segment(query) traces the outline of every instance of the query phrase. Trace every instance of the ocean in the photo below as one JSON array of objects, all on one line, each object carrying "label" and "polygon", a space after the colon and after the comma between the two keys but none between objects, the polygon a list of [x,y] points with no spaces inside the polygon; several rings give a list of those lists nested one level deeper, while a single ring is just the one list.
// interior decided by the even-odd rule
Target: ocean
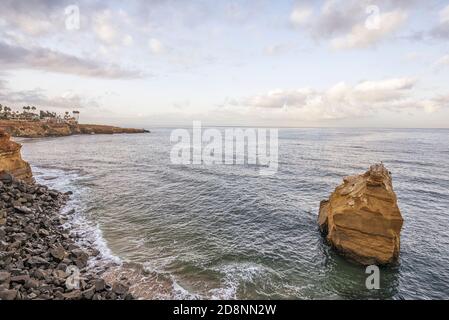
[{"label": "ocean", "polygon": [[[35,139],[21,139],[23,158],[30,162],[38,182],[63,191],[72,191],[73,195],[68,207],[77,210],[71,222],[74,231],[82,235],[84,240],[97,246],[103,255],[92,264],[117,265],[115,272],[131,272],[135,275],[133,287],[143,298],[162,299],[172,298],[195,299],[449,299],[449,130],[423,129],[279,129],[279,167],[276,174],[262,177],[255,165],[175,165],[170,163],[170,128],[154,128],[150,134],[116,135],[88,135]],[[405,222],[402,230],[400,259],[397,265],[381,269],[380,290],[367,290],[365,268],[347,261],[330,249],[318,231],[317,220],[319,204],[341,183],[344,176],[362,173],[372,164],[382,161],[391,172],[399,206]]]}]

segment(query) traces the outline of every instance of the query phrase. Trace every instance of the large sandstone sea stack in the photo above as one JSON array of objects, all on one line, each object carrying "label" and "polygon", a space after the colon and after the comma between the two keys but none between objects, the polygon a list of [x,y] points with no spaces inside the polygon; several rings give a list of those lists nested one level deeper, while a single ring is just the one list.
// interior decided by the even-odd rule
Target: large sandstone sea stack
[{"label": "large sandstone sea stack", "polygon": [[10,135],[4,131],[0,129],[0,172],[7,172],[11,174],[17,178],[26,182],[32,182],[33,180],[32,172],[30,166],[27,162],[22,159],[20,151],[21,149],[21,145],[15,142],[10,140]]},{"label": "large sandstone sea stack", "polygon": [[398,258],[400,250],[400,232],[403,224],[403,220],[397,204],[397,197],[393,190],[390,172],[381,164],[372,165],[365,174],[346,177],[342,185],[338,186],[327,201],[321,201],[318,222],[321,231],[326,237],[331,246],[348,258],[364,265],[376,264],[381,265],[394,263]]}]

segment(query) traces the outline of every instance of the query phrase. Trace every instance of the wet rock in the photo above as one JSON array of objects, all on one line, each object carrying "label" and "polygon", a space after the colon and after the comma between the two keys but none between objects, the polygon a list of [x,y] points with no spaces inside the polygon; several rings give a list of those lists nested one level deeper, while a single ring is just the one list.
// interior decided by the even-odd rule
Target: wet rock
[{"label": "wet rock", "polygon": [[33,300],[37,298],[39,296],[35,293],[34,292],[30,293],[27,297],[29,300]]},{"label": "wet rock", "polygon": [[55,260],[59,261],[63,261],[64,259],[68,254],[62,246],[58,245],[59,246],[56,246],[50,250],[50,253]]},{"label": "wet rock", "polygon": [[40,233],[38,234],[44,237],[47,237],[51,234],[47,231],[49,230],[43,229],[39,229],[38,233]]},{"label": "wet rock", "polygon": [[126,294],[126,295],[124,299],[125,300],[134,300],[134,296],[130,293]]},{"label": "wet rock", "polygon": [[112,291],[118,295],[124,295],[129,291],[129,287],[124,284],[120,282],[116,282],[113,284]]},{"label": "wet rock", "polygon": [[64,294],[62,293],[64,292],[57,291],[54,293],[55,299],[56,300],[64,300],[65,298]]},{"label": "wet rock", "polygon": [[32,227],[28,225],[28,226],[25,227],[24,230],[26,233],[31,234],[35,234],[36,232],[36,230]]},{"label": "wet rock", "polygon": [[3,171],[4,172],[0,172],[0,180],[2,183],[9,184],[13,181],[13,176],[10,174]]},{"label": "wet rock", "polygon": [[38,280],[31,278],[29,279],[25,282],[24,288],[25,287],[27,289],[35,289],[39,287],[40,283]]},{"label": "wet rock", "polygon": [[91,300],[93,297],[96,291],[96,290],[95,286],[93,286],[87,289],[82,292],[82,295],[84,299]]},{"label": "wet rock", "polygon": [[75,249],[71,251],[71,253],[74,257],[73,261],[74,261],[78,268],[84,268],[87,264],[89,258],[88,254],[84,251],[80,249]]},{"label": "wet rock", "polygon": [[2,290],[0,288],[0,300],[12,300],[16,299],[18,292],[18,291],[14,289]]},{"label": "wet rock", "polygon": [[68,277],[67,272],[66,272],[62,270],[54,270],[53,272],[53,276],[57,278],[62,280],[63,281]]},{"label": "wet rock", "polygon": [[3,225],[7,224],[6,223],[7,215],[7,213],[5,209],[1,209],[0,212],[0,226]]},{"label": "wet rock", "polygon": [[57,199],[59,195],[60,194],[56,191],[52,190],[48,192],[50,196],[54,199]]},{"label": "wet rock", "polygon": [[103,279],[97,279],[95,282],[95,288],[96,292],[102,291],[105,290],[106,286],[105,280]]},{"label": "wet rock", "polygon": [[0,271],[0,285],[7,284],[5,285],[9,285],[11,277],[11,274],[8,272],[4,271]]},{"label": "wet rock", "polygon": [[33,211],[27,207],[25,206],[14,206],[14,208],[17,212],[25,214],[33,214]]},{"label": "wet rock", "polygon": [[34,275],[35,278],[42,280],[46,278],[47,277],[47,273],[43,270],[42,269],[38,269],[36,270],[35,270],[33,275]]},{"label": "wet rock", "polygon": [[79,290],[76,290],[66,293],[63,294],[64,299],[71,300],[78,300],[82,299],[82,292]]},{"label": "wet rock", "polygon": [[30,278],[30,276],[28,275],[19,275],[15,276],[12,276],[10,279],[11,282],[19,283],[20,284],[25,284]]},{"label": "wet rock", "polygon": [[31,266],[40,266],[44,265],[45,266],[51,264],[47,260],[38,256],[33,256],[27,260],[27,264]]}]

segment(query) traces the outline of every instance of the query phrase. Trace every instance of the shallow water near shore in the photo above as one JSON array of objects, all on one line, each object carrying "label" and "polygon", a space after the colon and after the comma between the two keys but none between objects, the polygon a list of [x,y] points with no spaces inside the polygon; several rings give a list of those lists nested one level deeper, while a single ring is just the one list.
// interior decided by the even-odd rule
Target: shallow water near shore
[{"label": "shallow water near shore", "polygon": [[[245,165],[183,166],[170,164],[170,129],[154,129],[151,134],[119,135],[90,135],[37,139],[21,139],[23,158],[30,162],[38,182],[60,190],[74,192],[69,207],[76,209],[75,230],[97,246],[103,255],[97,263],[126,262],[116,273],[132,273],[141,296],[149,298],[233,298],[336,299],[367,298],[378,299],[449,298],[449,130],[413,129],[280,129],[279,134],[279,171],[274,176],[260,177],[257,167]],[[403,227],[400,260],[398,266],[381,269],[381,290],[367,290],[365,286],[365,269],[344,260],[329,249],[319,233],[316,222],[320,200],[326,199],[345,176],[365,172],[370,165],[382,160],[392,173],[394,186],[405,222]]]}]

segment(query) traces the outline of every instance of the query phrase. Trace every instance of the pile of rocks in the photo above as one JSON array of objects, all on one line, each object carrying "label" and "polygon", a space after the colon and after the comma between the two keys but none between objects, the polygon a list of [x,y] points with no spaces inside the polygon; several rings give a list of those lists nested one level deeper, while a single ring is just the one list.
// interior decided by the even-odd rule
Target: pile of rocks
[{"label": "pile of rocks", "polygon": [[61,208],[69,198],[69,193],[64,194],[41,185],[35,184],[30,184],[17,180],[8,173],[2,172],[0,176],[0,300],[23,300],[36,299],[45,300],[49,299],[66,300],[91,299],[95,300],[116,299],[132,299],[128,285],[119,281],[111,284],[104,281],[100,276],[101,272],[97,273],[87,267],[90,258],[99,254],[97,250],[90,248],[82,248],[76,244],[76,235],[71,234],[64,226],[68,218],[59,213]]}]

